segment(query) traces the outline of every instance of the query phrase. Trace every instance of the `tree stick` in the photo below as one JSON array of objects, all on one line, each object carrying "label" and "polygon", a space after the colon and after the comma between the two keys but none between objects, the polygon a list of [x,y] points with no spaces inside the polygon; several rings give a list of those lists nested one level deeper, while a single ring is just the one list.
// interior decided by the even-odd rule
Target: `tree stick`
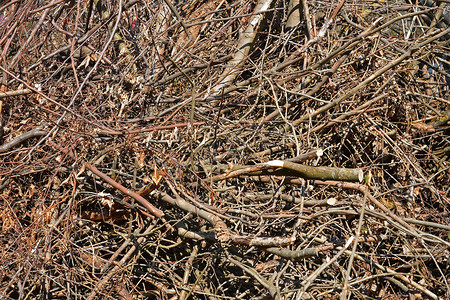
[{"label": "tree stick", "polygon": [[[236,77],[238,73],[239,67],[243,64],[244,60],[248,55],[257,33],[257,29],[260,23],[264,16],[263,14],[256,14],[250,19],[249,24],[242,34],[238,43],[237,48],[238,49],[233,59],[229,63],[225,69],[223,77],[220,81],[214,88],[215,93],[221,92],[225,87],[229,86]],[[267,10],[270,6],[273,0],[259,0],[255,9],[254,10],[255,12]]]},{"label": "tree stick", "polygon": [[349,169],[345,168],[325,167],[313,167],[295,163],[294,162],[286,161],[275,160],[267,163],[266,164],[274,167],[278,167],[286,169],[293,172],[299,176],[306,179],[319,179],[328,178],[327,180],[347,181],[356,182],[361,182],[363,179],[363,171],[360,169]]},{"label": "tree stick", "polygon": [[27,132],[22,134],[14,139],[0,146],[0,153],[3,152],[7,151],[16,146],[31,138],[41,136],[47,135],[47,131],[43,130],[44,126],[45,128],[45,123]]}]

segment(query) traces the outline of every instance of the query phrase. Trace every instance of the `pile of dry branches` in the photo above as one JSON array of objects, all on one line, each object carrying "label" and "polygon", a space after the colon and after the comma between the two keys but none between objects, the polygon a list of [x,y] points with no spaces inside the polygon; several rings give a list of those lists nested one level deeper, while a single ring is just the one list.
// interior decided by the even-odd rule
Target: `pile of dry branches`
[{"label": "pile of dry branches", "polygon": [[173,299],[283,299],[450,298],[449,138],[450,28],[450,4],[446,1],[375,1],[347,2],[291,0],[225,1],[109,1],[0,1],[0,226],[0,299],[115,299],[150,298]]}]

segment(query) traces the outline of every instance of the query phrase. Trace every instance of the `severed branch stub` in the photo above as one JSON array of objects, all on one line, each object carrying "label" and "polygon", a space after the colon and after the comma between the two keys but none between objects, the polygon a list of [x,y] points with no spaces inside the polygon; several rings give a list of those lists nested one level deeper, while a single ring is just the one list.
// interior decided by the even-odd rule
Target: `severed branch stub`
[{"label": "severed branch stub", "polygon": [[239,166],[237,170],[232,170],[227,173],[214,176],[208,179],[212,182],[214,182],[226,179],[233,178],[240,176],[251,176],[272,175],[281,176],[300,177],[305,179],[318,180],[329,180],[340,181],[357,182],[361,183],[364,177],[364,173],[361,169],[326,167],[314,167],[296,163],[288,160],[283,161],[279,160],[274,160],[266,163],[256,165],[244,166]]},{"label": "severed branch stub", "polygon": [[362,169],[353,169],[330,167],[315,167],[303,165],[288,161],[274,160],[264,164],[274,168],[281,168],[290,172],[293,172],[293,175],[296,175],[305,179],[322,179],[327,178],[327,180],[347,181],[356,182],[362,182],[364,175]]}]

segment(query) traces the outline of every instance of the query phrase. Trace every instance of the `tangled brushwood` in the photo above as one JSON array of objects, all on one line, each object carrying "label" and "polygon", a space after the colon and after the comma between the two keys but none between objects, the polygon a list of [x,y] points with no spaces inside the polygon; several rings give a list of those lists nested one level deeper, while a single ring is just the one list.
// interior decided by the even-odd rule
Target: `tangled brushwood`
[{"label": "tangled brushwood", "polygon": [[446,1],[322,1],[290,0],[216,1],[134,0],[46,1],[0,1],[0,299],[446,299],[450,299],[450,123],[450,3]]}]

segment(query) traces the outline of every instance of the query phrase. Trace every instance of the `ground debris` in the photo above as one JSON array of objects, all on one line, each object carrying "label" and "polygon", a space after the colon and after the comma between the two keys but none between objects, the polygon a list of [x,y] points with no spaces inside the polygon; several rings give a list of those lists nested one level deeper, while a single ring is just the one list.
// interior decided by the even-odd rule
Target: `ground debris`
[{"label": "ground debris", "polygon": [[450,299],[449,114],[450,110],[449,3],[422,0],[413,5],[398,1],[335,2],[331,1],[138,1],[24,1],[10,1],[0,5],[0,231],[0,299],[123,299],[146,298],[169,299],[262,299],[413,298]]}]

